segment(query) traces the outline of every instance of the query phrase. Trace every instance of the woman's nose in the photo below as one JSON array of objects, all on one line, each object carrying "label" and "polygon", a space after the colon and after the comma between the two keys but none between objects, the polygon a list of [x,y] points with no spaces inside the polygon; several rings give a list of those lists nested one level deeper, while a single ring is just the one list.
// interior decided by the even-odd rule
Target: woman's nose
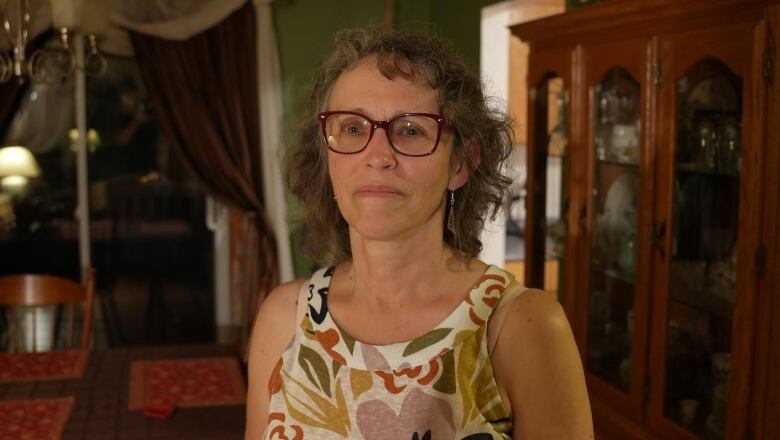
[{"label": "woman's nose", "polygon": [[397,163],[395,152],[389,142],[387,134],[384,127],[377,127],[365,150],[366,155],[367,165],[373,168],[380,169],[391,169],[396,167]]}]

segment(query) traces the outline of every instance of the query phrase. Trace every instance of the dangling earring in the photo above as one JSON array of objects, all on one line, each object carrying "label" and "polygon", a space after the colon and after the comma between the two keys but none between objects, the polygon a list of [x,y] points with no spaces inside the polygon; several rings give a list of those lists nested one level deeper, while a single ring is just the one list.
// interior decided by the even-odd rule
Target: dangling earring
[{"label": "dangling earring", "polygon": [[456,235],[455,218],[454,209],[455,211],[455,200],[454,191],[449,191],[449,205],[448,212],[447,229],[454,235]]}]

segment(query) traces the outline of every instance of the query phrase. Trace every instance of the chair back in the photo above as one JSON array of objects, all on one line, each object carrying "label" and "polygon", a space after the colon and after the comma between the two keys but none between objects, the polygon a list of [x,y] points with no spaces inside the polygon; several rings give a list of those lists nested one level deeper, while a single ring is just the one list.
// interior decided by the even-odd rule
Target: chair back
[{"label": "chair back", "polygon": [[[51,333],[51,348],[61,348],[63,343],[66,348],[74,348],[74,330],[76,319],[76,304],[83,304],[79,348],[89,348],[92,325],[94,303],[95,269],[89,267],[85,286],[72,280],[52,275],[36,274],[17,274],[0,276],[0,307],[5,309],[4,319],[7,325],[5,351],[23,351],[24,347],[29,351],[39,351],[38,342],[41,327],[48,327]],[[66,322],[61,322],[63,308],[67,310]]]}]

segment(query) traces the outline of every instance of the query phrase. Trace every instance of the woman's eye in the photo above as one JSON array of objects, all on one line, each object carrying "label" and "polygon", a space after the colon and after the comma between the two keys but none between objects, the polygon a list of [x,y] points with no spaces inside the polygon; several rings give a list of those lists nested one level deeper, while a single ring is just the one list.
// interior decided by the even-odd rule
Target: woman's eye
[{"label": "woman's eye", "polygon": [[425,135],[424,131],[420,128],[416,126],[407,124],[400,127],[397,132],[399,135],[409,137],[419,137]]},{"label": "woman's eye", "polygon": [[358,122],[346,122],[342,124],[341,131],[349,135],[359,135],[363,134],[366,128],[366,124]]}]

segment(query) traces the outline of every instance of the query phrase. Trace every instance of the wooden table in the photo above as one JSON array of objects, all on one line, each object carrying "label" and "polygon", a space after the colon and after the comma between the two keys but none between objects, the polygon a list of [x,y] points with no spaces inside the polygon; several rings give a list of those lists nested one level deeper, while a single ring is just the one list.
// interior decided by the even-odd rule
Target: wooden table
[{"label": "wooden table", "polygon": [[0,383],[0,400],[75,396],[75,403],[63,434],[63,439],[98,440],[163,439],[242,439],[245,422],[245,406],[239,405],[190,408],[178,408],[171,418],[165,421],[146,418],[141,411],[128,411],[128,384],[131,361],[216,356],[238,356],[231,347],[215,345],[194,345],[190,346],[165,346],[142,348],[96,350],[92,351],[83,377],[79,379]]}]

